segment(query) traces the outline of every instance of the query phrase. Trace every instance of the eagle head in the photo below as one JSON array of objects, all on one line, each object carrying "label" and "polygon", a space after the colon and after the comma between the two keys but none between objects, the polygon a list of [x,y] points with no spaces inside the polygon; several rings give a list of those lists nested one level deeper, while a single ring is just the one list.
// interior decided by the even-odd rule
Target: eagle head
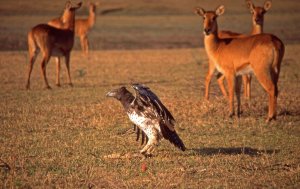
[{"label": "eagle head", "polygon": [[117,100],[121,100],[121,98],[127,95],[129,94],[127,93],[131,93],[125,88],[127,87],[122,87],[112,90],[105,95],[108,97],[113,97],[117,99]]}]

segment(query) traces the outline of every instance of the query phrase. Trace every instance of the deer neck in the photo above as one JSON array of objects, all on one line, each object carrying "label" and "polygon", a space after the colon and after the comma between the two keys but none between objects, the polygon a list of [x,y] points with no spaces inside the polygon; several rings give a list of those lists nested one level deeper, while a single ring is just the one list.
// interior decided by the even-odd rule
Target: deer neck
[{"label": "deer neck", "polygon": [[62,17],[62,20],[64,24],[64,28],[69,30],[74,31],[75,25],[75,13],[65,12]]},{"label": "deer neck", "polygon": [[260,25],[253,23],[251,34],[254,35],[263,33],[263,25]]},{"label": "deer neck", "polygon": [[217,32],[214,32],[209,35],[205,35],[204,40],[205,49],[209,57],[212,58],[217,51],[219,46],[219,42],[220,40],[218,36]]},{"label": "deer neck", "polygon": [[90,11],[88,19],[88,24],[90,28],[94,26],[95,22],[96,16],[94,11]]}]

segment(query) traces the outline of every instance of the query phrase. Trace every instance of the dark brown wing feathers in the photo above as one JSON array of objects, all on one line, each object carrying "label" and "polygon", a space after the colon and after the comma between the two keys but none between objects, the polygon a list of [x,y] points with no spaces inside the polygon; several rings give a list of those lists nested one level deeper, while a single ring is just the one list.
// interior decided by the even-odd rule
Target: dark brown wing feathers
[{"label": "dark brown wing feathers", "polygon": [[187,150],[186,149],[186,148],[183,142],[179,137],[175,130],[173,131],[169,130],[169,127],[165,126],[164,125],[163,127],[164,123],[161,123],[160,126],[163,137],[168,140],[177,147],[183,151]]},{"label": "dark brown wing feathers", "polygon": [[162,103],[158,97],[148,88],[143,86],[143,89],[142,87],[138,87],[136,91],[136,97],[141,104],[146,107],[151,107],[156,115],[158,117],[168,126],[171,131],[174,131],[174,128],[175,120],[171,113],[169,111]]},{"label": "dark brown wing feathers", "polygon": [[175,120],[171,113],[169,111],[162,103],[156,95],[147,87],[143,85],[138,84],[134,84],[133,87],[135,89],[136,93],[136,98],[140,104],[147,108],[149,110],[144,112],[145,114],[149,114],[149,116],[151,116],[155,115],[155,119],[159,119],[160,127],[163,137],[168,140],[177,147],[183,151],[185,151],[185,146],[182,141],[179,137],[174,128]]}]

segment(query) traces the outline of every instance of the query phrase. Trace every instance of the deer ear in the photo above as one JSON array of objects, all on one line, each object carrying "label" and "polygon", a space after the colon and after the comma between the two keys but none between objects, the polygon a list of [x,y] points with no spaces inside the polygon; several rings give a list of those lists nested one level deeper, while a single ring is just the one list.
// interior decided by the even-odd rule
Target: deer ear
[{"label": "deer ear", "polygon": [[195,7],[194,13],[203,17],[206,12],[203,8],[199,7],[197,7],[196,9]]},{"label": "deer ear", "polygon": [[272,2],[269,0],[267,0],[264,4],[264,10],[267,11],[271,8]]},{"label": "deer ear", "polygon": [[225,10],[225,6],[224,5],[220,5],[215,11],[215,13],[218,17],[219,16],[223,14],[224,14]]},{"label": "deer ear", "polygon": [[75,8],[77,9],[81,7],[82,6],[82,2],[79,2],[76,6]]},{"label": "deer ear", "polygon": [[68,1],[67,1],[65,5],[65,9],[69,9],[73,6],[72,5],[70,0]]},{"label": "deer ear", "polygon": [[251,0],[247,0],[246,2],[247,6],[250,10],[251,13],[253,13],[255,8],[255,6]]}]

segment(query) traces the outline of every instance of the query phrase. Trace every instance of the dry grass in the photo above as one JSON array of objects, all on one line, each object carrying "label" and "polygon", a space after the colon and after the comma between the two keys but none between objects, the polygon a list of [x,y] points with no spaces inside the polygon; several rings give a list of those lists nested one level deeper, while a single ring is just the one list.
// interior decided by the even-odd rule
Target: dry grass
[{"label": "dry grass", "polygon": [[[211,102],[206,102],[203,97],[204,85],[204,78],[207,68],[207,59],[202,49],[158,50],[91,52],[89,58],[83,58],[80,52],[73,52],[71,61],[72,75],[74,83],[73,89],[64,84],[61,88],[55,87],[55,68],[53,60],[48,65],[48,78],[53,90],[44,90],[38,61],[34,68],[32,78],[32,90],[25,91],[25,75],[28,60],[26,52],[0,52],[0,107],[0,160],[0,187],[5,188],[171,188],[225,188],[259,188],[263,187],[282,188],[296,188],[300,186],[300,153],[299,104],[300,100],[299,73],[299,45],[288,46],[280,79],[280,95],[278,101],[278,120],[269,124],[264,123],[267,111],[267,97],[257,82],[253,81],[253,100],[243,102],[243,114],[241,119],[227,117],[227,101],[222,98],[216,84],[213,80]],[[153,89],[172,112],[177,121],[176,128],[189,150],[183,153],[164,140],[157,149],[155,157],[144,160],[135,154],[142,148],[135,140],[134,134],[127,132],[131,125],[118,102],[105,97],[105,92],[122,85],[128,86],[132,82],[145,83]],[[62,83],[66,82],[66,71],[63,67]],[[146,164],[147,169],[144,173],[141,169],[141,164]],[[113,155],[118,158],[107,158]]]},{"label": "dry grass", "polygon": [[[125,50],[92,51],[88,59],[77,51],[73,52],[71,59],[71,67],[74,87],[70,88],[66,83],[66,70],[63,65],[62,88],[55,87],[55,66],[53,60],[48,65],[47,74],[52,90],[44,90],[38,59],[33,71],[30,91],[25,90],[25,77],[28,63],[26,39],[27,31],[36,24],[46,22],[62,12],[62,0],[45,1],[29,0],[27,1],[0,1],[0,8],[0,51],[0,104],[0,188],[300,188],[300,85],[299,40],[299,2],[294,0],[274,1],[271,10],[266,17],[265,31],[276,34],[288,45],[282,67],[279,86],[280,94],[278,101],[278,120],[269,124],[264,123],[267,112],[267,96],[257,82],[253,82],[253,100],[242,102],[243,114],[241,118],[228,119],[228,102],[223,99],[215,81],[212,81],[212,97],[210,103],[204,100],[204,79],[207,68],[207,59],[203,49],[193,49],[202,45],[201,27],[202,19],[192,14],[193,7],[200,5],[209,10],[223,3],[226,7],[226,14],[218,20],[220,29],[246,32],[250,31],[250,14],[240,0],[185,0],[142,1],[138,0],[101,0],[96,25],[90,36],[92,50],[103,49],[140,49],[131,51]],[[134,82],[141,82],[152,88],[171,111],[177,121],[176,128],[189,150],[183,153],[164,140],[157,149],[155,157],[144,160],[136,153],[142,148],[135,140],[135,136],[131,131],[131,125],[119,103],[105,97],[107,91],[123,85],[127,86]],[[122,8],[105,15],[101,15],[102,10]],[[83,7],[77,15],[87,15],[87,8]],[[141,168],[144,163],[148,167],[145,172]],[[77,41],[74,49],[80,49]],[[174,50],[161,50],[164,48],[174,48]],[[260,5],[264,1],[254,1]],[[154,50],[139,50],[150,48]]]}]

